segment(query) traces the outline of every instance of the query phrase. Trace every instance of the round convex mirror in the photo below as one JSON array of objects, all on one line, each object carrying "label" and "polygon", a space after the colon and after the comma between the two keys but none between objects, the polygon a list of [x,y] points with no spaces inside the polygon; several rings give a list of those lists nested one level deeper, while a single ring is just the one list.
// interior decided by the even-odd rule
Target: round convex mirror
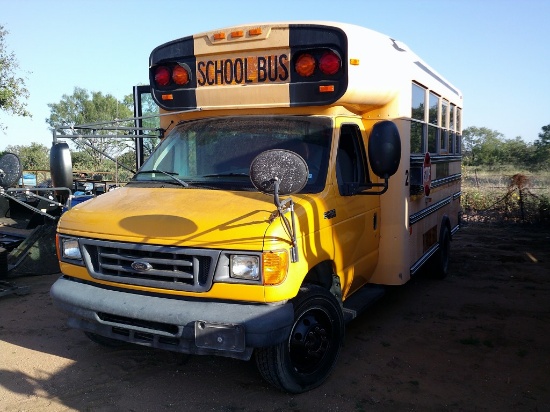
[{"label": "round convex mirror", "polygon": [[14,185],[18,182],[21,177],[22,173],[22,168],[20,160],[16,154],[10,153],[5,153],[0,159],[0,186],[6,189]]},{"label": "round convex mirror", "polygon": [[252,162],[250,168],[250,178],[254,186],[261,192],[267,194],[274,194],[275,187],[274,183],[277,178],[279,182],[279,195],[287,195],[299,192],[306,185],[309,173],[307,163],[301,156],[294,152],[287,150],[274,149],[260,153]]}]

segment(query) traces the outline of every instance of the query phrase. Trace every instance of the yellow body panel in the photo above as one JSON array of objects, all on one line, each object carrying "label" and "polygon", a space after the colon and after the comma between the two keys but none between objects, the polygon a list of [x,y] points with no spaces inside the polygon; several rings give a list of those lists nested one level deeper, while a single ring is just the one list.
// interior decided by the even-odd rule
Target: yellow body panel
[{"label": "yellow body panel", "polygon": [[[289,250],[291,243],[278,217],[273,217],[275,209],[272,197],[256,192],[236,192],[175,187],[149,188],[127,186],[78,205],[62,216],[59,226],[59,233],[72,236],[131,243],[248,251]],[[238,300],[274,302],[289,299],[296,295],[307,273],[318,264],[325,261],[330,262],[341,281],[344,298],[369,281],[378,260],[379,226],[373,227],[380,217],[379,196],[341,196],[336,185],[335,163],[339,129],[341,123],[356,124],[365,132],[359,116],[334,116],[335,128],[326,187],[321,193],[294,195],[299,261],[290,264],[288,276],[283,283],[273,286],[236,285],[215,283],[210,291],[200,293],[162,290],[125,285],[121,287],[160,293]],[[62,269],[65,274],[87,280],[96,281],[81,267],[64,263]],[[337,211],[335,219],[327,219],[323,216],[329,210]],[[99,282],[113,286],[110,282]]]},{"label": "yellow body panel", "polygon": [[98,197],[75,207],[63,215],[59,228],[60,233],[100,239],[173,246],[227,248],[260,251],[262,247],[264,234],[269,222],[269,218],[274,209],[273,204],[268,197],[259,193],[219,191],[177,188],[139,188],[127,186]]}]

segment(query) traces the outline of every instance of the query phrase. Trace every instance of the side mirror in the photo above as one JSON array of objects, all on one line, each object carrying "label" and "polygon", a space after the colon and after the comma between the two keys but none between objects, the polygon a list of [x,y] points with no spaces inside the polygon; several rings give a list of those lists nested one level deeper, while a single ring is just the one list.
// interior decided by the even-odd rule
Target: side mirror
[{"label": "side mirror", "polygon": [[57,188],[65,187],[71,189],[73,185],[72,166],[72,161],[68,143],[61,142],[63,143],[57,143],[53,145],[50,151],[50,169],[53,187],[59,187]]},{"label": "side mirror", "polygon": [[303,189],[307,182],[309,172],[306,161],[296,153],[288,150],[273,149],[261,153],[252,160],[249,174],[253,185],[261,192],[266,194],[281,195],[287,195],[296,193]]},{"label": "side mirror", "polygon": [[[291,262],[298,262],[298,253],[295,221],[294,204],[290,197],[281,202],[278,195],[287,195],[296,193],[303,189],[307,183],[309,172],[306,161],[296,153],[291,151],[285,150],[275,149],[263,152],[254,158],[251,164],[249,174],[253,185],[261,192],[265,194],[272,194],[274,197],[274,203],[288,235],[289,235],[292,245],[290,249]],[[291,217],[290,221],[283,215],[289,209]]]},{"label": "side mirror", "polygon": [[400,164],[401,150],[401,142],[397,126],[392,121],[380,121],[374,125],[369,139],[368,154],[370,164],[373,171],[378,177],[386,179],[395,174]]},{"label": "side mirror", "polygon": [[5,153],[0,159],[0,185],[3,189],[7,189],[16,184],[20,179],[22,175],[22,166],[20,160],[18,156],[12,153]]}]

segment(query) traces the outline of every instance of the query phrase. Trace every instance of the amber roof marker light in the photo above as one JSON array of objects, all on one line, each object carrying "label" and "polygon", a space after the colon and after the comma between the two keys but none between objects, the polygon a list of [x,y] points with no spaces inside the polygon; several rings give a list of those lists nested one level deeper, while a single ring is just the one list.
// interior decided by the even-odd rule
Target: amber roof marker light
[{"label": "amber roof marker light", "polygon": [[244,31],[242,30],[238,30],[231,32],[230,37],[233,38],[239,38],[244,37]]},{"label": "amber roof marker light", "polygon": [[263,32],[261,27],[257,27],[259,28],[253,28],[248,31],[248,34],[251,36],[257,36],[262,34],[262,32]]}]

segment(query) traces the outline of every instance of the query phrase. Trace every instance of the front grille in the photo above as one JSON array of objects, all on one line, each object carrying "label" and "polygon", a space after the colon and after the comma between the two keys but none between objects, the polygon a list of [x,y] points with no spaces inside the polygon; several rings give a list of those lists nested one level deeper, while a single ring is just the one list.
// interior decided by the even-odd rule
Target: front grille
[{"label": "front grille", "polygon": [[127,284],[175,290],[200,292],[209,290],[211,286],[216,262],[220,254],[219,250],[195,249],[177,247],[148,245],[81,239],[85,265],[93,278]]}]

